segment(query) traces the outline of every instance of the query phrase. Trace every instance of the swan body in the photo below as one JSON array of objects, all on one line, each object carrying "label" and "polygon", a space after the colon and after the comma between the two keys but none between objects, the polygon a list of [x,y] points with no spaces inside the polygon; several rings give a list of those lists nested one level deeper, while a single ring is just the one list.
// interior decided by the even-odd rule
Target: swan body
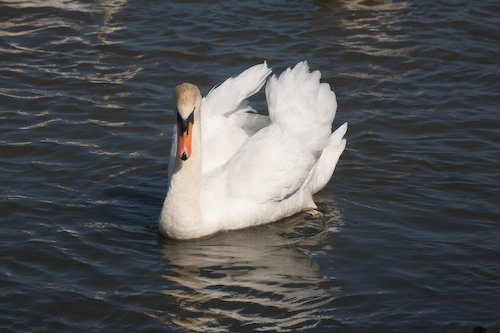
[{"label": "swan body", "polygon": [[231,78],[212,90],[202,99],[199,89],[188,82],[176,87],[174,97],[177,125],[174,129],[169,165],[168,190],[158,223],[159,232],[168,237],[178,239],[199,238],[219,231],[243,228],[279,220],[305,210],[316,208],[312,195],[325,187],[332,175],[338,160],[346,145],[345,134],[347,130],[347,122],[335,131],[331,130],[337,107],[335,94],[327,83],[320,83],[320,71],[310,72],[307,62],[300,62],[293,69],[289,68],[278,77],[272,75],[265,85],[269,116],[258,114],[249,105],[246,99],[261,89],[271,71],[265,62],[248,69],[236,77]]}]

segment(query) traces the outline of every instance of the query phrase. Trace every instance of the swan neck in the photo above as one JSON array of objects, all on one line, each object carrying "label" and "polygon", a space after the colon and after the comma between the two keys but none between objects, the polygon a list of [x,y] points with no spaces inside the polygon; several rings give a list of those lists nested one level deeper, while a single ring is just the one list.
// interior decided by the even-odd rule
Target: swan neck
[{"label": "swan neck", "polygon": [[160,217],[159,229],[160,233],[176,239],[193,238],[202,223],[200,207],[200,187],[202,176],[201,125],[199,119],[195,119],[192,130],[192,151],[191,155],[188,159],[183,160],[178,156],[176,157],[174,170],[171,178],[168,191]]}]

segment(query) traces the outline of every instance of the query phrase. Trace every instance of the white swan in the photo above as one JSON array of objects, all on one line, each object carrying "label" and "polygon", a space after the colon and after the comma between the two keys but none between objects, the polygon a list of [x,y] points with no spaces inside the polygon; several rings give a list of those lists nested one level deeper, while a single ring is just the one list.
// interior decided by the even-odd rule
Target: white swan
[{"label": "white swan", "polygon": [[198,238],[223,230],[237,229],[279,220],[304,210],[317,208],[311,196],[325,187],[332,175],[338,160],[347,143],[343,137],[347,129],[347,122],[332,133],[331,128],[337,106],[335,95],[327,83],[320,83],[320,71],[309,72],[308,62],[298,63],[293,69],[289,68],[277,78],[273,75],[267,82],[266,89],[269,116],[257,114],[245,99],[259,91],[271,71],[265,62],[248,69],[235,78],[231,78],[212,90],[202,99],[199,88],[187,82],[176,87],[174,97],[177,126],[174,131],[170,156],[168,190],[159,219],[158,228],[160,233],[168,237],[178,239]]}]

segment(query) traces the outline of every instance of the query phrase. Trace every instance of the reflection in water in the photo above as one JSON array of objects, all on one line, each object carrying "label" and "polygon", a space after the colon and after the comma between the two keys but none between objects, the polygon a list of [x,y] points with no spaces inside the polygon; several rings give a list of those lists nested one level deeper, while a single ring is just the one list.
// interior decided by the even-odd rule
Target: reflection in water
[{"label": "reflection in water", "polygon": [[[400,22],[400,14],[409,4],[402,2],[393,3],[391,0],[375,1],[345,0],[346,1],[328,0],[318,0],[314,3],[321,7],[326,7],[335,10],[330,10],[321,12],[320,17],[322,23],[330,22],[334,25],[330,27],[319,26],[320,29],[331,28],[328,30],[337,32],[330,38],[326,38],[322,39],[325,43],[334,45],[339,48],[348,52],[358,52],[365,55],[380,56],[392,56],[405,53],[407,49],[398,45],[404,40],[404,34],[401,33],[402,29],[396,25]],[[338,24],[345,33],[341,35],[337,33],[339,30]]]},{"label": "reflection in water", "polygon": [[[43,74],[52,75],[60,79],[72,78],[91,83],[108,83],[121,84],[131,79],[143,69],[137,65],[129,66],[116,66],[118,57],[125,51],[118,46],[125,42],[116,39],[108,40],[112,34],[126,29],[125,25],[114,22],[114,15],[126,8],[127,0],[97,0],[91,3],[75,1],[52,0],[54,1],[36,0],[27,1],[19,0],[5,0],[2,5],[17,9],[36,8],[41,14],[49,8],[56,8],[62,10],[49,18],[44,15],[39,15],[27,13],[23,16],[5,20],[0,23],[0,36],[10,37],[14,36],[18,37],[15,43],[9,43],[9,48],[3,48],[2,52],[16,56],[24,62],[10,64],[9,71],[23,73],[29,70],[35,70]],[[51,61],[42,66],[38,63],[29,63],[30,54],[44,54],[50,57]],[[101,22],[96,25],[86,25],[98,17]],[[95,62],[89,62],[87,55],[95,53]],[[79,15],[80,21],[74,22],[74,15]],[[84,30],[88,26],[92,27],[92,31]],[[103,103],[102,107],[108,107],[108,103]],[[94,71],[89,71],[89,66],[93,67]]]},{"label": "reflection in water", "polygon": [[[27,156],[21,165],[30,164],[40,172],[42,179],[49,178],[54,165],[58,165],[58,175],[76,172],[79,176],[67,178],[85,180],[89,175],[80,177],[86,161],[90,161],[88,153],[105,158],[117,155],[115,148],[103,148],[114,136],[114,131],[93,131],[92,127],[123,127],[129,123],[116,116],[110,111],[123,108],[119,100],[131,93],[118,86],[134,78],[142,69],[141,64],[127,53],[123,31],[128,27],[115,16],[127,7],[127,0],[98,0],[92,1],[60,0],[8,0],[0,2],[0,51],[2,55],[0,70],[8,83],[0,87],[1,110],[0,115],[4,126],[0,146],[24,146],[26,150],[18,153]],[[3,185],[9,191],[4,194],[6,198],[23,198],[32,202],[47,202],[47,192],[40,195],[20,194],[17,182]],[[59,184],[52,178],[47,187],[60,186],[55,192],[57,196],[67,196],[60,193],[62,188],[72,188],[71,195],[79,196],[82,185],[77,186],[77,181],[62,186],[63,179],[58,179]],[[101,161],[93,160],[91,168],[102,174],[117,174],[116,170],[103,172]],[[84,151],[86,156],[78,158],[76,151]]]},{"label": "reflection in water", "polygon": [[9,7],[22,9],[25,8],[56,8],[70,11],[91,12],[99,9],[106,13],[106,17],[110,17],[124,8],[123,7],[127,4],[127,0],[96,0],[92,3],[72,0],[2,0],[2,3],[7,4]]},{"label": "reflection in water", "polygon": [[2,0],[2,2],[8,4],[9,7],[22,9],[23,8],[38,8],[49,7],[75,11],[89,11],[89,5],[85,3],[81,3],[80,1],[53,0]]},{"label": "reflection in water", "polygon": [[[376,86],[356,86],[350,97],[354,99],[362,99],[371,98],[383,102],[392,102],[399,97],[399,91],[395,85],[414,73],[414,67],[406,66],[407,56],[413,49],[413,43],[408,43],[407,32],[401,24],[401,19],[405,10],[410,4],[406,2],[394,2],[390,0],[314,0],[315,5],[327,10],[318,10],[315,14],[315,27],[318,31],[319,39],[334,51],[336,62],[350,64],[344,68],[336,68],[334,72],[325,74],[326,79],[328,75],[357,80],[364,82],[375,82]],[[379,115],[385,110],[374,110],[368,109],[364,112]],[[393,70],[399,66],[403,67],[401,71]],[[418,94],[418,90],[411,93]]]},{"label": "reflection in water", "polygon": [[[191,241],[176,241],[166,240],[161,251],[167,262],[167,268],[163,277],[170,281],[164,285],[169,287],[162,291],[169,301],[177,305],[180,311],[163,316],[163,321],[172,322],[190,330],[203,331],[207,328],[225,330],[229,325],[233,329],[237,326],[262,330],[279,330],[309,327],[315,327],[321,320],[323,328],[328,321],[336,323],[332,313],[332,302],[340,289],[329,277],[323,275],[318,264],[312,257],[319,252],[331,251],[332,245],[331,234],[336,231],[340,220],[339,212],[335,211],[318,218],[306,213],[295,216],[284,221],[255,228],[220,234],[210,238]],[[155,317],[161,316],[150,314]]]},{"label": "reflection in water", "polygon": [[382,9],[390,9],[394,7],[393,0],[340,0],[313,0],[314,4],[318,6],[333,9],[361,10],[369,8]]}]

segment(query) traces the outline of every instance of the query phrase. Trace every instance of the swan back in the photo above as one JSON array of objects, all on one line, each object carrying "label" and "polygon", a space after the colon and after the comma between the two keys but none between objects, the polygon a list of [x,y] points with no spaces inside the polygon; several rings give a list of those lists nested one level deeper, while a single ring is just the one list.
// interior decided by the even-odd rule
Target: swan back
[{"label": "swan back", "polygon": [[[295,196],[294,209],[313,207],[312,198],[313,190],[321,189],[331,177],[337,161],[344,147],[340,141],[344,133],[338,132],[336,136],[332,136],[331,128],[337,106],[335,95],[328,84],[320,82],[320,73],[317,71],[310,73],[307,62],[301,62],[292,69],[287,69],[278,77],[272,76],[265,87],[271,124],[248,139],[225,166],[228,191],[232,197],[246,197],[262,204],[273,202],[283,202]],[[321,164],[320,175],[314,176],[325,148],[330,147]],[[314,184],[308,185],[313,180]]]}]

